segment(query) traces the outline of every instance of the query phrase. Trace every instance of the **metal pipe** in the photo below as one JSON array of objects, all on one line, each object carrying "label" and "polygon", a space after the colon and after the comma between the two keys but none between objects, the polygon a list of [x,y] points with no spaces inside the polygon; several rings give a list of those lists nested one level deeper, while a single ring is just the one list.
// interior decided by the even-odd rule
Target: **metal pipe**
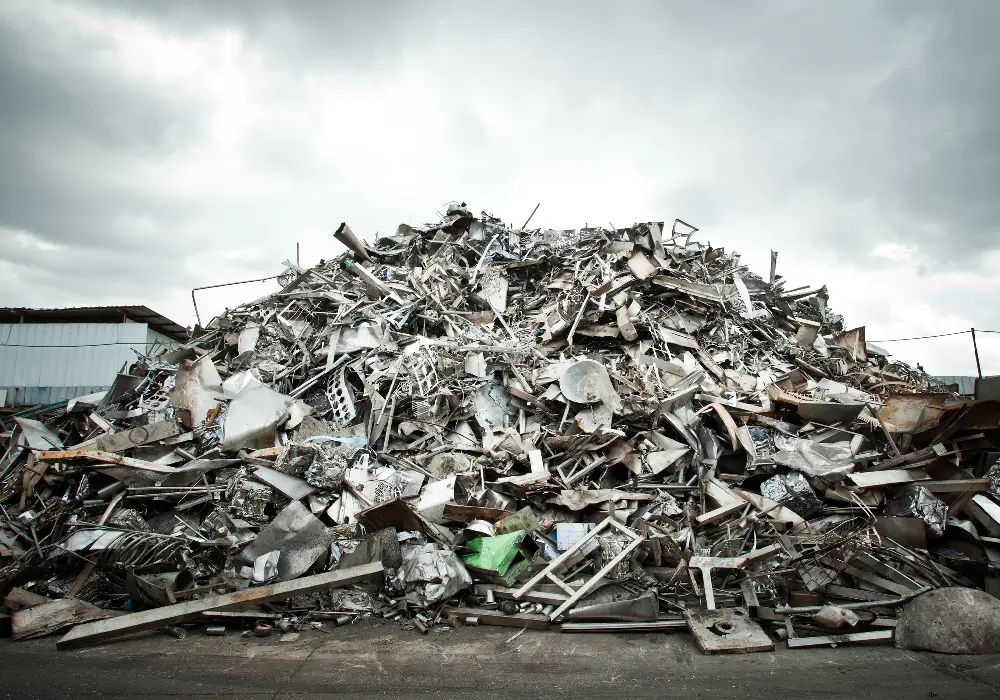
[{"label": "metal pipe", "polygon": [[[934,586],[925,586],[909,594],[897,598],[879,601],[871,601],[855,603],[850,603],[834,606],[845,609],[852,610],[861,610],[869,608],[878,607],[895,606],[909,601],[932,590]],[[775,607],[775,613],[784,615],[793,614],[813,614],[819,612],[822,606],[788,607]]]},{"label": "metal pipe", "polygon": [[978,378],[981,379],[983,378],[976,336],[976,329],[971,327],[971,333],[974,350],[975,357],[977,368]]},{"label": "metal pipe", "polygon": [[540,206],[540,201],[533,210],[531,214],[525,222],[519,229],[524,230],[535,214]]}]

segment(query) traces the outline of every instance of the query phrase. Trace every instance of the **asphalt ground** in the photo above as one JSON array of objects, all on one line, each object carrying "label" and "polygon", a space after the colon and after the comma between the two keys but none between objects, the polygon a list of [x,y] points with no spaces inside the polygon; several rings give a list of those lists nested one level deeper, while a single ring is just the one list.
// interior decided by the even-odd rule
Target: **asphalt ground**
[{"label": "asphalt ground", "polygon": [[793,650],[780,647],[773,653],[716,656],[702,655],[688,634],[566,634],[528,630],[509,642],[518,630],[490,627],[436,630],[425,636],[393,626],[364,623],[335,629],[328,623],[326,631],[307,630],[294,642],[280,642],[278,634],[267,638],[243,638],[238,630],[221,637],[209,637],[196,629],[181,641],[154,631],[79,650],[56,651],[53,638],[20,642],[0,641],[0,697],[23,700],[59,698],[335,698],[576,698],[769,698],[961,698],[1000,698],[1000,656],[952,656],[911,652],[885,645]]}]

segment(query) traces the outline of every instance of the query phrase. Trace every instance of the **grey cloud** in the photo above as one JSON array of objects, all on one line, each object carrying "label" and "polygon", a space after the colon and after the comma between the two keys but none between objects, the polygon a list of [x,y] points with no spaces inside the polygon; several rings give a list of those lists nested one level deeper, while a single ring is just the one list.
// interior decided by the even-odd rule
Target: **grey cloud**
[{"label": "grey cloud", "polygon": [[214,29],[238,29],[255,45],[266,48],[273,63],[292,70],[322,62],[333,62],[343,65],[345,70],[370,69],[374,66],[391,64],[399,58],[412,24],[419,24],[425,17],[438,15],[422,4],[395,0],[378,0],[370,2],[314,2],[310,0],[289,0],[278,3],[265,0],[217,0],[210,2],[195,0],[176,0],[169,2],[145,2],[141,0],[84,0],[89,6],[155,22],[178,33],[201,32]]},{"label": "grey cloud", "polygon": [[[807,281],[821,282],[822,270],[807,270],[818,258],[855,269],[864,284],[884,272],[872,246],[888,240],[912,244],[927,273],[981,268],[983,251],[1000,249],[1000,202],[992,191],[1000,177],[1000,130],[995,115],[1000,98],[1000,47],[992,35],[1000,17],[996,4],[851,0],[835,3],[768,2],[384,3],[78,0],[72,7],[143,20],[182,36],[232,29],[264,64],[271,80],[258,99],[305,110],[304,83],[312,78],[382,87],[411,72],[427,81],[449,138],[432,162],[418,164],[442,192],[422,181],[388,198],[377,183],[355,181],[349,163],[332,164],[316,151],[312,133],[258,124],[244,154],[250,167],[279,179],[281,185],[247,201],[222,199],[213,191],[180,199],[129,175],[199,147],[206,127],[200,105],[125,77],[96,60],[101,42],[55,43],[42,23],[0,18],[0,224],[66,246],[65,259],[36,259],[31,273],[54,291],[76,256],[92,268],[102,260],[124,272],[101,295],[160,286],[161,295],[208,280],[187,268],[183,253],[247,241],[232,273],[271,274],[277,258],[291,257],[297,232],[335,226],[344,217],[365,234],[429,218],[450,197],[463,197],[475,207],[523,206],[525,218],[535,202],[511,203],[507,190],[544,166],[580,168],[621,164],[647,181],[655,211],[633,213],[636,218],[685,219],[703,228],[703,237],[731,249],[787,247]],[[151,239],[176,254],[163,257],[161,273],[138,281],[121,253]],[[943,295],[939,304],[967,305],[980,318],[1000,326],[1000,313],[983,300]],[[405,126],[407,106],[402,104],[386,128]],[[877,309],[872,318],[891,318],[891,310]],[[1,282],[0,293],[16,293],[9,282]],[[520,210],[495,213],[520,220]],[[16,254],[4,252],[9,270]]]},{"label": "grey cloud", "polygon": [[3,185],[0,189],[0,225],[29,231],[43,240],[83,249],[102,249],[136,242],[141,233],[128,223],[139,220],[160,221],[168,218],[179,222],[194,211],[129,181],[128,172],[138,164],[165,157],[198,137],[198,116],[191,105],[109,74],[88,57],[96,47],[87,44],[53,45],[37,25],[30,33],[9,24],[0,24],[0,148]]}]

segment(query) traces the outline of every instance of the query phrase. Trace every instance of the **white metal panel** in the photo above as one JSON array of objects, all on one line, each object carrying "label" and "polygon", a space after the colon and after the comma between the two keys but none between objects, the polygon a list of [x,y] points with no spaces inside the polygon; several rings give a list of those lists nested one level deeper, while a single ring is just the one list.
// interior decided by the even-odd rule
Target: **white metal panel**
[{"label": "white metal panel", "polygon": [[146,324],[129,322],[121,324],[93,323],[0,324],[0,388],[8,389],[7,404],[14,405],[49,403],[108,388],[122,366],[135,362],[138,353],[146,353],[148,329]]},{"label": "white metal panel", "polygon": [[22,406],[45,405],[60,402],[106,390],[107,386],[100,387],[16,387],[0,391],[0,393],[6,392],[5,405],[12,406]]},{"label": "white metal panel", "polygon": [[184,343],[180,342],[160,333],[150,327],[147,332],[147,346],[150,353],[155,354],[165,349],[175,349],[181,347]]}]

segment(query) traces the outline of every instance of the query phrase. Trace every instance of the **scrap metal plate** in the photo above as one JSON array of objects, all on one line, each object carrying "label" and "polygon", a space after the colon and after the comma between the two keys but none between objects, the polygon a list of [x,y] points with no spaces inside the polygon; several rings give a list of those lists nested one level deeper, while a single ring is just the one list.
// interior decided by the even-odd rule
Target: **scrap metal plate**
[{"label": "scrap metal plate", "polygon": [[684,613],[689,629],[703,653],[730,654],[773,651],[776,645],[761,627],[749,617],[748,611],[744,608],[728,608],[706,611],[689,610]]}]

